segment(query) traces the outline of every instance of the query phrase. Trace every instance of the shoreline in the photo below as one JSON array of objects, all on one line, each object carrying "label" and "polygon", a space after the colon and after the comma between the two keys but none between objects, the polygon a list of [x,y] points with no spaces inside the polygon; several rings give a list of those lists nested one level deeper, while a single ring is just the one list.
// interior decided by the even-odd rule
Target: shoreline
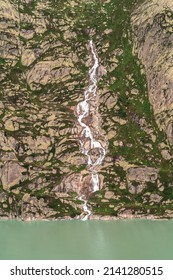
[{"label": "shoreline", "polygon": [[[155,221],[172,220],[173,218],[173,217],[165,217],[150,215],[149,216],[145,215],[122,215],[117,217],[115,216],[107,216],[91,215],[87,221],[111,221],[126,220],[130,221],[129,220],[137,219],[136,220],[142,219],[140,220],[151,220]],[[80,217],[72,218],[68,216],[64,216],[66,217],[53,218],[47,219],[49,218],[24,218],[26,219],[19,217],[0,217],[0,221],[16,221],[27,222],[42,221],[46,221],[50,222],[55,221],[81,221],[86,222],[82,220],[83,218],[84,217]]]}]

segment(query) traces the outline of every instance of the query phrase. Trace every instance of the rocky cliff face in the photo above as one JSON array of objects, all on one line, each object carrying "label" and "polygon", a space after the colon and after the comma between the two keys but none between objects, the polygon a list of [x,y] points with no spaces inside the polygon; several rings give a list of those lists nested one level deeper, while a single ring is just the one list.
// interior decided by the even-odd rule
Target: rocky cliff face
[{"label": "rocky cliff face", "polygon": [[[78,1],[0,0],[0,60],[1,66],[0,81],[0,112],[1,116],[0,129],[0,176],[1,180],[0,191],[0,217],[10,217],[48,219],[63,217],[78,217],[83,211],[79,195],[81,189],[85,193],[90,192],[91,184],[86,159],[80,150],[79,137],[79,125],[77,121],[77,105],[83,98],[83,94],[88,84],[87,74],[92,62],[87,43],[92,36],[99,57],[98,82],[97,100],[100,126],[106,146],[106,156],[99,170],[100,190],[89,196],[88,204],[94,214],[124,217],[131,215],[150,215],[165,217],[173,216],[172,154],[172,109],[171,79],[172,23],[171,1],[161,1],[156,5],[155,1],[146,2],[139,0]],[[88,117],[87,122],[94,119]]]},{"label": "rocky cliff face", "polygon": [[154,113],[158,126],[166,132],[168,140],[173,144],[173,115],[172,111],[173,107],[173,49],[172,45],[173,37],[173,2],[169,0],[162,0],[160,1],[147,1],[136,9],[132,17],[132,21],[134,45],[134,50],[138,55],[145,67],[149,93],[149,99],[152,105]]}]

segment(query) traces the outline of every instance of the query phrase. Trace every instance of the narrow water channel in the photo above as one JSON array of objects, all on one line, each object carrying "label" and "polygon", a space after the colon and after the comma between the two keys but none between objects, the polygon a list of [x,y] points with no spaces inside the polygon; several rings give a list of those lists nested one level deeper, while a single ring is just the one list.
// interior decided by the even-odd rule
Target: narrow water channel
[{"label": "narrow water channel", "polygon": [[[104,159],[106,151],[99,139],[100,133],[100,125],[99,121],[100,117],[98,111],[99,102],[97,94],[97,85],[98,79],[97,74],[99,66],[99,61],[94,44],[91,39],[89,42],[89,47],[93,63],[92,67],[89,71],[89,84],[87,88],[84,93],[84,99],[77,106],[78,122],[81,126],[81,130],[79,142],[80,142],[81,152],[86,156],[88,169],[90,170],[91,175],[91,179],[92,191],[94,192],[99,190],[99,179],[98,168],[102,163]],[[83,220],[87,220],[91,212],[87,206],[87,198],[83,194],[79,197],[84,203],[83,208],[85,213],[87,213]]]}]

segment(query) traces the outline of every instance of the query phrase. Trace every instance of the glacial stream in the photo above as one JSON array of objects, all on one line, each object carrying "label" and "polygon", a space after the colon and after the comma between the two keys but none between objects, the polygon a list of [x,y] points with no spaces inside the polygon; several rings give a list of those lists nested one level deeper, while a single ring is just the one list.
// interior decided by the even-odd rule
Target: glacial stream
[{"label": "glacial stream", "polygon": [[[80,139],[79,140],[82,153],[86,156],[87,160],[87,165],[89,170],[91,174],[91,178],[92,190],[94,192],[99,190],[99,177],[97,169],[102,163],[106,153],[105,149],[102,145],[101,141],[99,139],[100,132],[99,119],[100,117],[98,111],[99,102],[97,94],[97,86],[98,78],[97,73],[99,66],[99,60],[96,51],[95,47],[92,40],[89,41],[89,46],[92,58],[93,64],[89,72],[89,84],[87,88],[84,92],[84,99],[77,106],[78,121],[81,127]],[[87,213],[83,220],[87,220],[91,212],[88,208],[87,203],[87,198],[83,195],[81,195],[80,198],[84,203],[83,208],[84,212]]]}]

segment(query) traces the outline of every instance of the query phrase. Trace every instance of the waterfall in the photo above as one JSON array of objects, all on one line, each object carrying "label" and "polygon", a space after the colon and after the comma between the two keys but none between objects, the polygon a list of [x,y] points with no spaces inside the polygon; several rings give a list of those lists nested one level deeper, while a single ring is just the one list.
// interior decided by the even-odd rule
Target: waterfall
[{"label": "waterfall", "polygon": [[[92,40],[90,40],[89,45],[92,57],[93,63],[92,67],[89,71],[89,85],[84,92],[84,100],[80,102],[77,106],[78,123],[82,129],[79,142],[80,143],[81,151],[87,158],[87,165],[91,174],[91,178],[92,190],[94,192],[99,190],[99,176],[97,171],[97,167],[102,164],[103,160],[105,156],[105,150],[100,141],[94,136],[100,134],[98,106],[97,85],[98,80],[97,75],[97,71],[99,66],[99,62],[95,47]],[[91,212],[88,208],[87,203],[87,199],[84,199],[83,196],[80,196],[80,200],[84,201],[83,208],[84,212],[87,213],[83,220],[87,220],[91,213]],[[96,124],[93,130],[92,125],[93,120],[91,116],[91,121],[86,122],[86,118],[92,113],[96,118]]]}]

